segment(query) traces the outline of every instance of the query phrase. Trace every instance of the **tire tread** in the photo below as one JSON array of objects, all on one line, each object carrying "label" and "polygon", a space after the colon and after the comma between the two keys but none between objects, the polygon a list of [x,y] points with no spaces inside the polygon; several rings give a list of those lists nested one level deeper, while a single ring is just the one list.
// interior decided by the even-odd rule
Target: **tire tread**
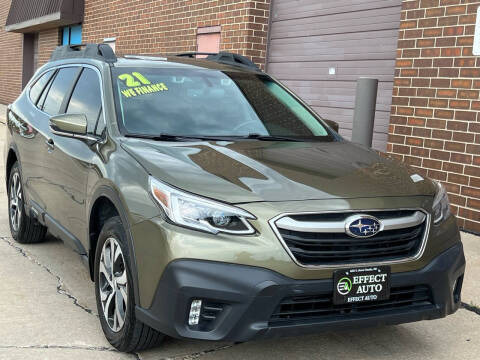
[{"label": "tire tread", "polygon": [[[162,342],[164,335],[156,330],[141,322],[135,318],[135,309],[131,309],[130,312],[129,327],[124,336],[118,339],[114,339],[107,336],[107,340],[116,348],[121,351],[128,352],[135,352],[148,349],[157,346]],[[106,221],[106,222],[100,234],[99,238],[102,238],[104,233],[107,233],[110,229],[123,227],[120,217],[116,216]],[[101,305],[99,305],[97,299],[97,305],[100,314]],[[97,247],[97,252],[100,251],[100,241]],[[103,324],[104,320],[101,318],[102,327],[106,328]],[[124,256],[129,256],[129,253],[124,253]]]},{"label": "tire tread", "polygon": [[[22,215],[20,227],[15,235],[12,229],[11,233],[14,239],[19,243],[26,244],[30,244],[39,243],[44,241],[46,232],[46,227],[42,225],[35,219],[27,215],[24,202],[23,204]],[[12,178],[14,173],[17,172],[20,174],[20,179],[22,179],[20,169],[17,161],[12,167],[10,175],[8,190],[10,190],[10,182]],[[24,193],[23,194],[23,198],[25,198]],[[23,186],[22,191],[23,193]]]}]

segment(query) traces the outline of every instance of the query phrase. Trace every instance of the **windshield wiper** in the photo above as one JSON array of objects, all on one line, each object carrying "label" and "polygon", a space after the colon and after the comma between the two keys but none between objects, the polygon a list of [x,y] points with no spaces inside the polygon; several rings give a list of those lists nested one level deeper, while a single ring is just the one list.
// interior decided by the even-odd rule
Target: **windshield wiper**
[{"label": "windshield wiper", "polygon": [[219,139],[215,137],[203,136],[191,136],[185,135],[163,134],[154,135],[146,134],[136,134],[125,134],[125,137],[139,138],[152,140],[159,141],[184,141],[207,140],[216,140]]},{"label": "windshield wiper", "polygon": [[304,141],[300,138],[291,137],[283,136],[267,135],[263,135],[256,133],[250,133],[250,134],[243,136],[238,136],[234,138],[245,139],[254,139],[264,141],[292,141],[299,142]]},{"label": "windshield wiper", "polygon": [[262,135],[257,133],[253,133],[246,135],[234,135],[206,136],[185,135],[163,134],[156,135],[146,134],[139,134],[132,133],[128,134],[125,134],[125,137],[139,138],[152,140],[159,141],[193,141],[197,140],[218,141],[225,141],[241,139],[253,139],[263,141],[289,141],[300,142],[305,141],[300,138],[288,137],[282,136]]}]

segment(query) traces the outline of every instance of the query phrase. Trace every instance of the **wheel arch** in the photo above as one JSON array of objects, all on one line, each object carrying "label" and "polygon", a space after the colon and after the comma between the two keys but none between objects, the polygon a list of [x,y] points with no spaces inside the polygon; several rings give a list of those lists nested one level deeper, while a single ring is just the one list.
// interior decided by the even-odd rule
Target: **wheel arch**
[{"label": "wheel arch", "polygon": [[8,186],[9,177],[10,177],[11,170],[14,164],[18,161],[20,165],[20,160],[17,151],[14,146],[10,146],[7,156],[5,166],[5,176],[6,186]]},{"label": "wheel arch", "polygon": [[101,185],[93,194],[88,216],[88,262],[90,275],[92,282],[94,279],[94,268],[96,252],[96,247],[101,229],[106,220],[114,216],[119,216],[127,234],[130,263],[132,274],[135,302],[139,304],[139,297],[136,260],[130,228],[130,222],[127,214],[126,207],[123,203],[119,194],[113,189],[106,185]]}]

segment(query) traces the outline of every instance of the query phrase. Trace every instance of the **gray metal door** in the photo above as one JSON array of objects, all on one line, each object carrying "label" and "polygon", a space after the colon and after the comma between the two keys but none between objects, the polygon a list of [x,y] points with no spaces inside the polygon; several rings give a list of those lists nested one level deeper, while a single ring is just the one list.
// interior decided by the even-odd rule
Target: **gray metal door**
[{"label": "gray metal door", "polygon": [[267,71],[288,86],[312,106],[323,117],[336,121],[340,124],[340,133],[347,138],[351,136],[356,80],[360,76],[379,78],[379,86],[373,143],[373,147],[382,150],[386,149],[399,25],[400,20],[401,0],[272,0],[272,14],[267,65]]}]

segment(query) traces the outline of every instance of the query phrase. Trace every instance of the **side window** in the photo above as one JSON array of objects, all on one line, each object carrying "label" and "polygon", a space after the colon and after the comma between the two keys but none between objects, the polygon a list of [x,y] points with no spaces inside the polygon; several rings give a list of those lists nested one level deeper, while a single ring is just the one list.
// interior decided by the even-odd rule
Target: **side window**
[{"label": "side window", "polygon": [[46,96],[48,93],[53,81],[54,81],[55,78],[57,73],[54,73],[50,79],[42,92],[40,97],[36,104],[36,105],[38,108],[43,110],[43,105],[45,101]]},{"label": "side window", "polygon": [[42,75],[31,87],[30,92],[30,98],[33,103],[36,104],[43,90],[50,79],[54,72],[54,70],[50,70]]},{"label": "side window", "polygon": [[95,131],[95,134],[101,137],[106,127],[105,121],[103,115],[102,109],[100,109],[98,120]]},{"label": "side window", "polygon": [[[87,131],[94,134],[100,114],[102,104],[101,101],[101,92],[99,78],[96,72],[89,68],[84,68],[80,77],[78,80],[69,102],[66,113],[79,114],[85,114],[87,118]],[[103,122],[103,117],[99,119]]]},{"label": "side window", "polygon": [[56,115],[59,113],[64,97],[67,93],[71,89],[72,83],[78,71],[78,67],[68,67],[60,69],[55,78],[46,97],[43,107],[43,111],[51,115]]}]

